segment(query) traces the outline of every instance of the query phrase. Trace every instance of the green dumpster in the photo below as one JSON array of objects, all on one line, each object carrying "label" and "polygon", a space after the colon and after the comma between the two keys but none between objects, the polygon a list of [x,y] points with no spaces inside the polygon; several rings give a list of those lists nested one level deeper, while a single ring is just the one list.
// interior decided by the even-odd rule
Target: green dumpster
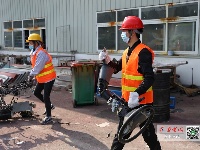
[{"label": "green dumpster", "polygon": [[95,62],[89,61],[75,61],[77,62],[73,62],[71,66],[72,74],[72,91],[73,105],[74,109],[77,105],[86,104],[98,104],[97,99],[95,95],[95,88],[96,90],[95,83],[95,66],[96,68]]}]

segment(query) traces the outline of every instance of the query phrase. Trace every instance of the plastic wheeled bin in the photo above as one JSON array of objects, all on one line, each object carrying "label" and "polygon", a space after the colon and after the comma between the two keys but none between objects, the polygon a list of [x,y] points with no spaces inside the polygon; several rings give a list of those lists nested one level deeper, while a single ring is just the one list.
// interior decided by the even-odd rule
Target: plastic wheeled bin
[{"label": "plastic wheeled bin", "polygon": [[92,103],[97,105],[98,103],[98,101],[95,95],[96,85],[95,84],[95,71],[96,63],[91,61],[76,61],[71,64],[72,76],[72,90],[73,106],[74,108],[78,106],[76,105],[87,104],[92,104]]}]

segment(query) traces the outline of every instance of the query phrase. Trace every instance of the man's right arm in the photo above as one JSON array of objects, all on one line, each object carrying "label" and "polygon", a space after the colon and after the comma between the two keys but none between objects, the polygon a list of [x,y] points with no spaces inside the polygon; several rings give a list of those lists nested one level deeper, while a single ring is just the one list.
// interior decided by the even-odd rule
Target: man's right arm
[{"label": "man's right arm", "polygon": [[121,58],[117,61],[110,61],[108,64],[109,66],[115,69],[115,73],[114,71],[115,74],[122,70],[122,58]]},{"label": "man's right arm", "polygon": [[114,71],[115,74],[122,70],[122,58],[119,60],[118,61],[113,59],[112,62],[110,57],[110,55],[109,57],[107,50],[106,52],[106,48],[104,48],[99,54],[99,60],[103,61],[106,65],[107,64],[114,69],[115,69],[115,73]]},{"label": "man's right arm", "polygon": [[49,59],[47,55],[47,54],[42,51],[40,52],[39,52],[37,56],[35,65],[32,69],[30,73],[30,76],[34,76],[38,75],[43,68],[44,68],[45,64],[48,60]]}]

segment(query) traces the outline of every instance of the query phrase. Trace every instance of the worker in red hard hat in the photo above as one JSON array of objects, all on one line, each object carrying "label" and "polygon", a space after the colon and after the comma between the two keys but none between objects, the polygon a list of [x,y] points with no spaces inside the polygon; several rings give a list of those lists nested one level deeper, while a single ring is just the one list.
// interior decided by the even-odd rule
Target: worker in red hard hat
[{"label": "worker in red hard hat", "polygon": [[[116,62],[112,61],[108,55],[108,53],[103,50],[99,55],[99,59],[104,61],[107,64],[116,70],[115,74],[116,73],[122,70],[122,77],[121,81],[122,85],[122,98],[128,102],[128,110],[124,107],[118,114],[119,118],[119,122],[118,131],[112,143],[111,150],[123,150],[124,144],[119,142],[117,137],[119,130],[123,124],[124,116],[132,110],[140,107],[146,105],[153,105],[153,92],[152,87],[154,80],[154,74],[152,65],[154,58],[154,54],[153,50],[144,44],[142,44],[140,40],[140,36],[143,32],[144,27],[141,19],[135,16],[127,16],[122,23],[120,30],[122,31],[121,36],[122,40],[127,43],[128,47],[123,53],[121,59]],[[155,133],[155,129],[152,121],[142,134],[144,140],[147,144],[151,150],[161,150],[160,142],[159,142]],[[140,102],[138,100],[143,97],[146,98]],[[140,124],[140,128],[144,126],[145,122]],[[99,81],[102,82],[104,81]],[[134,149],[134,144],[133,147]]]}]

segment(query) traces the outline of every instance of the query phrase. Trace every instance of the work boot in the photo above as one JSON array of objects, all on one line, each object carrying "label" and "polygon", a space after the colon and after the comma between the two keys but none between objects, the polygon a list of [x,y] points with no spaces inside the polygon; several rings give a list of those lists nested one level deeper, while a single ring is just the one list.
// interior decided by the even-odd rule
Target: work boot
[{"label": "work boot", "polygon": [[52,118],[49,116],[50,117],[46,116],[43,120],[41,124],[44,125],[49,124],[53,122]]},{"label": "work boot", "polygon": [[[51,104],[51,110],[55,109],[55,106]],[[46,109],[45,112],[44,111],[43,115],[46,115]]]}]

